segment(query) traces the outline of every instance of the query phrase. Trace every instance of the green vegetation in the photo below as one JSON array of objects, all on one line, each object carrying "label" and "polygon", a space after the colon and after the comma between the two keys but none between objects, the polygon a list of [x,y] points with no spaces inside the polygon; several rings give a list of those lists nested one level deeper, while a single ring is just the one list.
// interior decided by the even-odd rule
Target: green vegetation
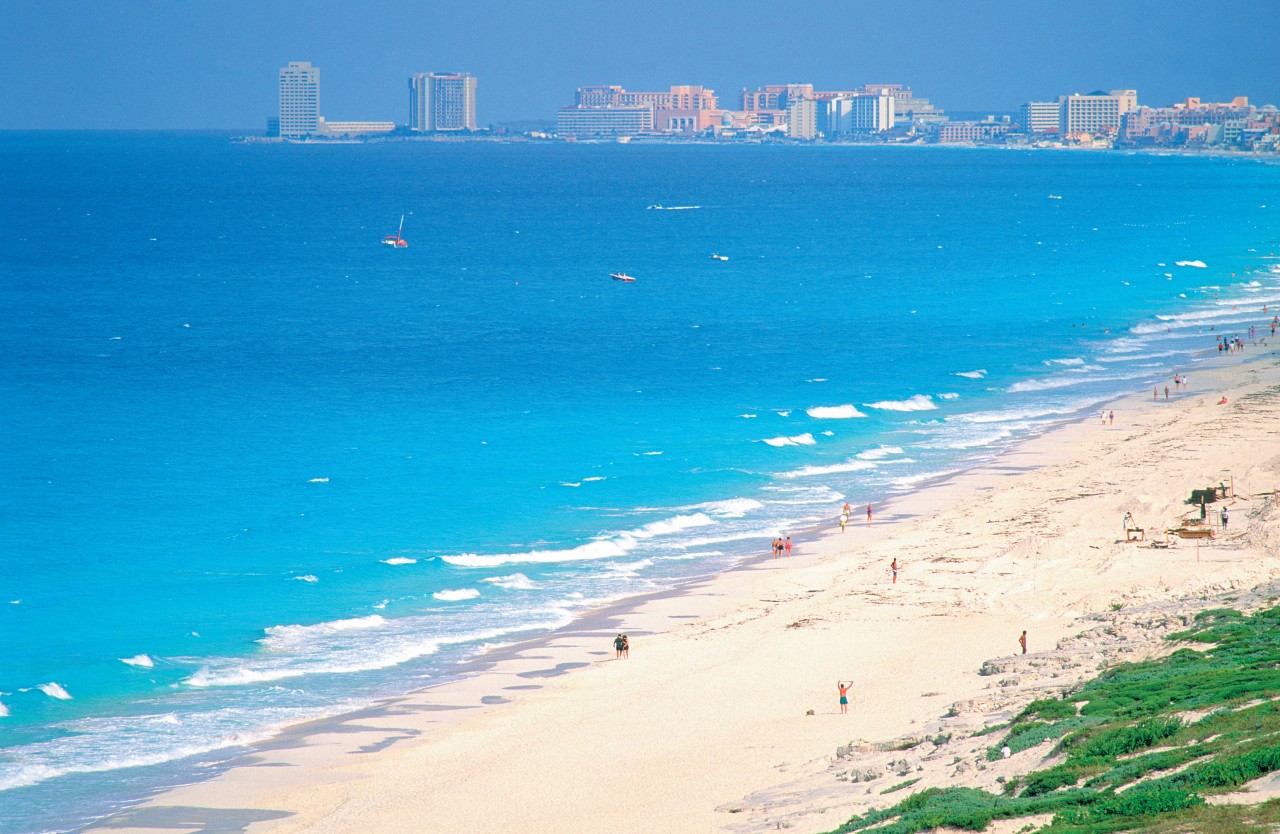
[{"label": "green vegetation", "polygon": [[993,819],[1013,819],[1051,813],[1047,834],[1105,834],[1130,830],[1176,834],[1189,831],[1214,831],[1223,834],[1260,834],[1280,826],[1280,800],[1256,806],[1206,806],[1204,796],[1229,791],[1280,768],[1280,705],[1271,700],[1280,694],[1280,607],[1247,616],[1226,608],[1198,614],[1193,627],[1168,639],[1201,645],[1200,651],[1182,648],[1162,660],[1123,665],[1107,671],[1064,698],[1033,701],[1004,728],[1004,738],[986,751],[988,760],[996,760],[1005,745],[1014,753],[1056,739],[1054,765],[1005,782],[1003,796],[972,788],[933,788],[911,795],[893,807],[852,818],[837,831],[844,834],[874,827],[876,834],[912,834],[944,826],[980,832]]},{"label": "green vegetation", "polygon": [[889,787],[880,792],[882,795],[898,791],[914,785],[921,780],[918,776],[917,778],[909,779]]}]

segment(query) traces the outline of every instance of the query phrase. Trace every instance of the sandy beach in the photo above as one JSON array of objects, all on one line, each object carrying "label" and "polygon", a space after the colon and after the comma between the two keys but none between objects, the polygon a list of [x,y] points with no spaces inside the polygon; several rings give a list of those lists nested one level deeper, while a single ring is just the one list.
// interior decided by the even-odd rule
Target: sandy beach
[{"label": "sandy beach", "polygon": [[[1191,388],[1154,400],[1149,389],[1108,405],[1115,424],[1103,424],[1094,413],[1029,440],[985,466],[959,473],[878,508],[872,525],[857,511],[846,533],[834,529],[800,541],[792,558],[763,561],[665,593],[628,601],[589,615],[548,638],[494,651],[468,664],[461,679],[332,719],[291,728],[211,780],[168,792],[100,823],[93,831],[466,832],[500,828],[525,832],[828,831],[882,798],[881,790],[904,779],[993,787],[996,776],[1035,766],[1034,750],[989,768],[979,766],[983,744],[962,739],[1009,716],[1034,696],[1060,692],[1103,665],[1167,650],[1160,639],[1189,613],[1229,594],[1239,597],[1280,575],[1280,510],[1268,494],[1280,488],[1280,375],[1275,354],[1254,346],[1239,354],[1212,356],[1191,371]],[[1166,535],[1200,513],[1186,502],[1192,490],[1220,484],[1234,485],[1234,496],[1209,506],[1208,538]],[[902,754],[898,741],[945,735],[952,740]],[[630,636],[631,659],[615,660],[612,639],[620,631]],[[840,714],[835,683],[853,680],[848,715]],[[1142,530],[1140,541],[1128,541],[1121,521],[1128,511]],[[1224,504],[1231,515],[1225,531],[1218,522]],[[1026,630],[1026,656],[1017,639]]]}]

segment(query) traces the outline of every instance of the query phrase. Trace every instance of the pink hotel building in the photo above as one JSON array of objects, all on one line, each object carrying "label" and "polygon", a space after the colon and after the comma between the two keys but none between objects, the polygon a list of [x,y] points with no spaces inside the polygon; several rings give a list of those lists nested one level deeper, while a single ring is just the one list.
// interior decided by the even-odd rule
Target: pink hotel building
[{"label": "pink hotel building", "polygon": [[661,132],[692,133],[704,130],[720,123],[721,114],[714,91],[693,85],[674,85],[665,92],[633,92],[616,85],[582,87],[577,90],[575,107],[560,108],[557,124],[570,129],[559,132],[572,133],[577,124],[587,125],[608,124],[600,120],[600,112],[587,114],[582,111],[605,111],[613,109],[649,107],[652,112],[652,129]]}]

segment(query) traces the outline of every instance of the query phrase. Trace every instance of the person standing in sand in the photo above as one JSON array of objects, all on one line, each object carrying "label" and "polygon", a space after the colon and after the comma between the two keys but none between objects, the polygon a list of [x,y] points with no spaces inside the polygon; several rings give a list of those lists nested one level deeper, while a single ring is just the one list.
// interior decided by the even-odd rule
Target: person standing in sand
[{"label": "person standing in sand", "polygon": [[839,524],[842,535],[845,531],[846,526],[848,519],[848,513],[842,513],[839,519]]},{"label": "person standing in sand", "polygon": [[616,653],[615,659],[621,659],[623,656],[623,651],[626,644],[626,640],[622,634],[618,634],[614,640],[615,653]]},{"label": "person standing in sand", "polygon": [[840,714],[847,714],[848,710],[848,690],[852,685],[852,681],[847,682],[838,680],[837,685],[839,696]]},{"label": "person standing in sand", "polygon": [[791,538],[787,535],[785,542],[785,553],[787,558],[791,557],[792,553],[792,545]]},{"label": "person standing in sand", "polygon": [[1221,511],[1220,517],[1221,519],[1221,525],[1224,531],[1227,529],[1229,520],[1227,507],[1224,506]]},{"label": "person standing in sand", "polygon": [[620,635],[622,643],[621,650],[621,655],[623,659],[629,659],[629,637],[625,634]]},{"label": "person standing in sand", "polygon": [[898,576],[898,563],[895,555],[891,563],[891,569],[892,583],[895,584]]},{"label": "person standing in sand", "polygon": [[1024,656],[1027,652],[1027,634],[1026,630],[1023,630],[1018,641],[1021,648],[1021,652]]},{"label": "person standing in sand", "polygon": [[873,513],[871,504],[867,504],[866,511],[867,523],[869,526],[872,522]]}]

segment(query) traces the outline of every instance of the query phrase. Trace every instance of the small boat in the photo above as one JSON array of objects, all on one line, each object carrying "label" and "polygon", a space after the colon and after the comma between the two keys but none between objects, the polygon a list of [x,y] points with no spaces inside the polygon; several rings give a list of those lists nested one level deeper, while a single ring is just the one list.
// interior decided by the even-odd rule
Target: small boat
[{"label": "small boat", "polygon": [[721,255],[717,253],[713,253],[711,256],[712,259],[720,261],[727,261],[729,260],[728,256]]},{"label": "small boat", "polygon": [[402,214],[399,228],[396,234],[392,235],[386,235],[381,241],[383,245],[395,248],[407,248],[408,244],[402,236],[404,217]]},{"label": "small boat", "polygon": [[618,272],[616,273],[611,273],[610,276],[614,281],[629,282],[633,282],[636,280],[634,277],[622,272]]}]

